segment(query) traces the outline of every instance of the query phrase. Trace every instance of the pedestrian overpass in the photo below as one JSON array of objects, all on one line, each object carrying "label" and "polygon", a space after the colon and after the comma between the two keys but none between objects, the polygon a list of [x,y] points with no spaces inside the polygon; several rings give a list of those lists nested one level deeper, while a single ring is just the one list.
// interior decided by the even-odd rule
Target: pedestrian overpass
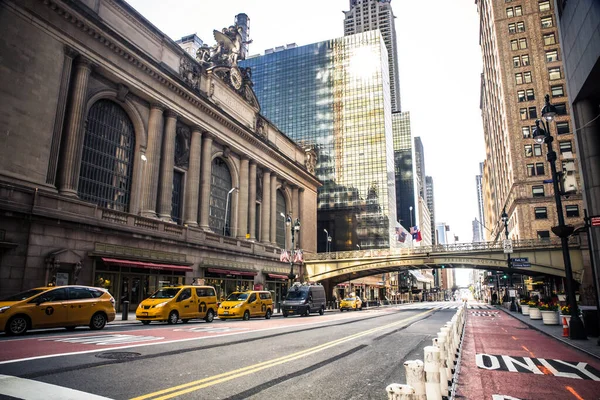
[{"label": "pedestrian overpass", "polygon": [[[373,275],[412,269],[451,268],[466,268],[503,271],[508,272],[508,256],[514,258],[527,259],[530,266],[524,267],[513,267],[511,272],[526,275],[548,275],[565,277],[564,261],[560,238],[542,240],[534,239],[513,241],[513,252],[509,254],[504,253],[503,242],[461,243],[446,245],[423,246],[411,248],[404,248],[307,254],[305,258],[305,268],[309,281],[322,283],[331,287],[343,282]],[[573,237],[569,242],[570,256],[574,279],[581,282],[583,273],[583,257],[581,247],[577,237]]]}]

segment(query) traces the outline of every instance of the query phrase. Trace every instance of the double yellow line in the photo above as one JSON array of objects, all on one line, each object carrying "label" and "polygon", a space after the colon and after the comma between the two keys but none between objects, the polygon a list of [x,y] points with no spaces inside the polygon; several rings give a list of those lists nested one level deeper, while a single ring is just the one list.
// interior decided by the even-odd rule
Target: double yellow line
[{"label": "double yellow line", "polygon": [[330,348],[395,326],[400,325],[412,320],[417,319],[434,311],[429,310],[401,320],[380,327],[374,328],[342,338],[314,347],[285,356],[262,362],[195,381],[136,397],[130,400],[143,400],[148,399],[159,400],[168,399],[208,387],[260,371],[265,369],[274,367]]}]

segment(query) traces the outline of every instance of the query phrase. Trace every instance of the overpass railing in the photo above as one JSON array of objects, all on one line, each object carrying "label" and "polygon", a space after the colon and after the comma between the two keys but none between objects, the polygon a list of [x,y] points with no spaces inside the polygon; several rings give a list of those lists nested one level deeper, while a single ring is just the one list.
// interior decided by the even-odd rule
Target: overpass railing
[{"label": "overpass railing", "polygon": [[[419,256],[429,256],[440,255],[444,253],[454,253],[496,251],[503,251],[503,241],[496,241],[493,242],[456,243],[454,244],[394,248],[335,252],[325,253],[315,253],[305,254],[305,261],[309,261],[370,258],[376,257]],[[552,238],[548,239],[535,239],[513,240],[512,243],[513,249],[561,248],[561,243],[560,238]],[[579,245],[579,238],[575,236],[569,239],[569,245]]]}]

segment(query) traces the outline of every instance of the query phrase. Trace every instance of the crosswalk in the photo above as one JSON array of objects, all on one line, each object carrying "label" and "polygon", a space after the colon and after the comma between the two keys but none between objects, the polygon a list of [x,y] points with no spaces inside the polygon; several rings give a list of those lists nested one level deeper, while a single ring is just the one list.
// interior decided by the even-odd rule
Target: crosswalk
[{"label": "crosswalk", "polygon": [[[460,302],[423,302],[419,303],[415,303],[403,304],[397,306],[402,309],[427,310],[455,310],[464,306],[464,303]],[[474,304],[467,304],[467,309],[472,310],[487,310],[494,309],[494,307],[486,304],[480,303],[476,303]]]}]

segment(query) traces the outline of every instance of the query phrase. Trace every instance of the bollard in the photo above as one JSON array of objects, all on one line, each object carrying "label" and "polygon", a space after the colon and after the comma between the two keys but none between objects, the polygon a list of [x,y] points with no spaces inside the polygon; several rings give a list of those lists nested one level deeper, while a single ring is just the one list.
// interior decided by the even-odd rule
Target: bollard
[{"label": "bollard", "polygon": [[394,383],[387,386],[386,391],[388,394],[388,400],[413,400],[415,399],[414,395],[416,391],[409,385],[398,384]]},{"label": "bollard", "polygon": [[122,304],[122,320],[124,321],[128,320],[129,305],[129,301],[123,301]]},{"label": "bollard", "polygon": [[409,360],[404,363],[406,374],[407,385],[411,386],[415,390],[414,399],[417,400],[425,400],[426,398],[425,384],[424,365],[421,360]]},{"label": "bollard", "polygon": [[440,366],[439,370],[440,374],[440,390],[443,395],[447,394],[449,389],[446,359],[445,344],[446,337],[444,334],[438,333],[438,338],[433,338],[433,345],[440,350]]},{"label": "bollard", "polygon": [[438,348],[433,346],[428,346],[424,348],[424,356],[425,360],[424,367],[425,374],[426,398],[428,400],[438,400],[442,398],[440,382],[440,352]]},{"label": "bollard", "polygon": [[566,317],[564,316],[562,316],[563,334],[562,336],[565,337],[569,337],[570,335],[568,322]]}]

